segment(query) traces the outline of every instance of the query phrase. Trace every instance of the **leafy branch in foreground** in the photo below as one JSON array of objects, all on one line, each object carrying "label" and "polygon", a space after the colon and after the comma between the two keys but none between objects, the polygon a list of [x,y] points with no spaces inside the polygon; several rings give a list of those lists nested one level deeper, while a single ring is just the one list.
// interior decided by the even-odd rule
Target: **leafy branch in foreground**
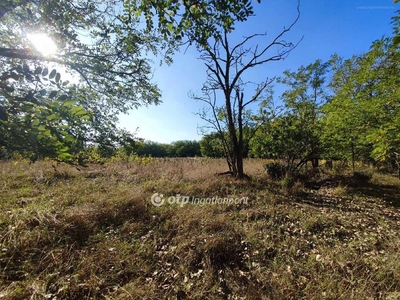
[{"label": "leafy branch in foreground", "polygon": [[[0,7],[0,65],[3,71],[0,77],[0,142],[3,149],[28,153],[33,159],[38,156],[49,156],[68,161],[76,150],[83,147],[87,143],[101,143],[106,142],[105,147],[115,138],[117,115],[137,106],[160,103],[160,91],[152,81],[151,61],[145,55],[149,52],[155,54],[163,48],[168,53],[168,44],[151,33],[139,28],[139,19],[135,18],[127,22],[123,17],[119,2],[114,0],[100,1],[4,1]],[[57,46],[57,53],[45,55],[36,49],[27,36],[33,33],[41,33],[50,37]],[[60,77],[70,79],[70,83]],[[168,54],[165,58],[169,61]]]}]

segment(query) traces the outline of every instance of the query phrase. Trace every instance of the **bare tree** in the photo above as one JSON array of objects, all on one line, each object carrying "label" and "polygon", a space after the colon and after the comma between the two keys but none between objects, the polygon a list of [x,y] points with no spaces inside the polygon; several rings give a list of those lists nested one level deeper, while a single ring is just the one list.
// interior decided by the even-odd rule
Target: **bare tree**
[{"label": "bare tree", "polygon": [[[200,118],[206,121],[207,125],[200,127],[200,132],[205,135],[211,132],[216,132],[221,142],[222,149],[230,171],[221,173],[220,175],[225,174],[237,175],[238,167],[236,161],[236,157],[229,130],[229,118],[224,105],[220,106],[218,104],[217,90],[204,85],[202,91],[202,95],[200,96],[194,94],[190,94],[190,98],[206,103],[208,106],[200,110],[197,114]],[[270,85],[274,79],[270,79],[261,85],[257,85],[256,93],[260,92],[254,101],[259,100],[259,110],[255,113],[250,109],[245,109],[245,106],[241,105],[242,109],[240,111],[238,104],[234,103],[232,113],[235,127],[238,133],[237,140],[240,144],[242,157],[246,156],[249,150],[248,146],[251,140],[258,130],[269,118],[269,114],[271,109],[269,106],[272,102],[272,90]],[[235,92],[243,94],[239,89]]]},{"label": "bare tree", "polygon": [[[263,99],[263,95],[275,78],[268,78],[264,81],[256,85],[255,93],[250,98],[245,98],[245,89],[250,83],[243,80],[245,72],[257,66],[263,65],[269,62],[283,60],[298,44],[301,40],[295,44],[286,41],[282,38],[292,29],[300,17],[299,1],[297,7],[297,16],[288,28],[284,28],[281,32],[266,45],[248,46],[260,38],[265,38],[267,34],[255,34],[245,37],[238,44],[231,46],[229,38],[230,34],[229,30],[224,30],[222,36],[210,38],[201,48],[201,57],[207,68],[207,80],[202,89],[203,96],[190,95],[196,100],[204,101],[209,106],[209,110],[204,110],[198,114],[212,127],[219,132],[229,167],[229,173],[238,178],[244,178],[245,174],[243,169],[244,133],[248,121],[256,118],[249,116],[251,104],[258,103]],[[223,105],[218,105],[218,97],[220,93],[224,100]],[[229,135],[225,135],[226,130]],[[271,54],[274,49],[275,53]]]}]

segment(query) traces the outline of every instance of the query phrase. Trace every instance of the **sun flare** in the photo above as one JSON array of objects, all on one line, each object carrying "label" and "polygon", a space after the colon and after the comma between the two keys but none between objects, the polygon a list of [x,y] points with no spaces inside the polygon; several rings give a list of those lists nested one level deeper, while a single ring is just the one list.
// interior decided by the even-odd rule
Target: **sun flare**
[{"label": "sun flare", "polygon": [[34,34],[27,34],[27,37],[32,44],[36,49],[38,51],[43,55],[45,56],[52,55],[57,53],[57,47],[53,40],[49,37],[46,35],[42,33],[36,33]]}]

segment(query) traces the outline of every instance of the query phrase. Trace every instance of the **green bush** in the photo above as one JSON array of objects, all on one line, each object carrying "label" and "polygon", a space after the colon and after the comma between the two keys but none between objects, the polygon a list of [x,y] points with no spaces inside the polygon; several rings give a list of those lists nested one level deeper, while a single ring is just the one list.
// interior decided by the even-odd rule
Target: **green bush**
[{"label": "green bush", "polygon": [[295,184],[295,179],[292,174],[287,173],[283,179],[282,182],[282,186],[284,189],[288,189],[288,190],[293,188]]},{"label": "green bush", "polygon": [[286,169],[284,165],[280,163],[276,162],[272,162],[271,163],[267,163],[264,167],[267,174],[273,179],[281,179],[286,173]]}]

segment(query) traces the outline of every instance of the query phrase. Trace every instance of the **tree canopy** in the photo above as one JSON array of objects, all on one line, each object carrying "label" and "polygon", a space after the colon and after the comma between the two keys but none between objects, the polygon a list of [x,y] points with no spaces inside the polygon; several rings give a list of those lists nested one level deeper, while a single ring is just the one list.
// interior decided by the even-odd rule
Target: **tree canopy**
[{"label": "tree canopy", "polygon": [[[149,51],[154,54],[166,45],[165,41],[152,33],[140,28],[139,18],[125,19],[119,2],[111,0],[105,1],[92,0],[88,1],[15,1],[7,0],[0,5],[0,62],[3,72],[0,78],[0,119],[1,139],[0,145],[10,151],[23,151],[33,158],[42,155],[70,161],[73,155],[87,143],[94,143],[113,147],[121,135],[116,127],[117,115],[142,105],[157,104],[160,100],[160,91],[152,81],[151,61],[145,56]],[[51,38],[57,46],[57,53],[46,55],[37,50],[27,36],[33,33],[42,33]]]}]

